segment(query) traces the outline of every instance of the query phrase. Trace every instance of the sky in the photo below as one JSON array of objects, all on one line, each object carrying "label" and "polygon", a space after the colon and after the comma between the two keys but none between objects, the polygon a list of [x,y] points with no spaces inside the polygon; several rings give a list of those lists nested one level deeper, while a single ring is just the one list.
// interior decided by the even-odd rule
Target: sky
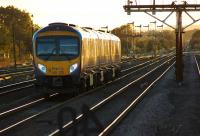
[{"label": "sky", "polygon": [[[107,26],[111,29],[118,27],[124,24],[129,23],[134,21],[136,25],[147,25],[151,22],[156,20],[143,13],[133,13],[129,16],[124,10],[122,6],[126,4],[126,0],[0,0],[0,6],[4,6],[12,5],[18,8],[26,11],[33,14],[33,19],[35,23],[43,27],[53,22],[63,22],[67,23],[74,24],[81,26],[94,27],[92,28],[98,29],[101,27]],[[156,4],[170,4],[173,0],[156,0]],[[153,0],[137,0],[137,4],[151,4]],[[173,16],[169,18],[168,23],[175,26],[175,13]],[[157,13],[156,16],[163,19],[170,13]],[[192,21],[188,17],[184,16],[183,21],[184,19],[184,26]],[[195,4],[200,4],[200,0],[187,0],[188,3]],[[192,13],[196,19],[200,17],[200,13]],[[178,4],[183,0],[177,0]],[[157,25],[163,24],[158,21]]]}]

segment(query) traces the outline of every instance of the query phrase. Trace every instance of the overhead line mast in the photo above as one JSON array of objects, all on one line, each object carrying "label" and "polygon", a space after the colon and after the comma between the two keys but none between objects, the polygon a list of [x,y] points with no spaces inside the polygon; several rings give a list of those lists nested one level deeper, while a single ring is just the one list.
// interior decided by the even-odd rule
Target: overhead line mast
[{"label": "overhead line mast", "polygon": [[[153,5],[132,5],[132,1],[128,0],[128,4],[124,6],[125,11],[129,16],[131,13],[132,12],[143,12],[147,14],[161,22],[166,25],[175,30],[176,34],[176,81],[180,84],[182,84],[183,80],[183,69],[182,50],[182,34],[184,30],[185,29],[195,23],[200,20],[200,19],[195,19],[187,12],[194,11],[192,12],[200,11],[200,4],[189,4],[185,1],[181,4],[177,4],[174,2],[171,3],[173,4],[165,5],[156,5],[155,0],[153,0]],[[192,19],[193,22],[184,27],[182,27],[182,13],[185,12],[188,17]],[[176,14],[176,27],[174,27],[167,23],[166,20],[175,12]],[[154,13],[156,13],[157,12],[170,12],[170,14],[163,20],[156,17]],[[152,14],[148,12],[152,12],[154,14]]]},{"label": "overhead line mast", "polygon": [[155,15],[156,14],[155,9],[155,0],[153,0],[153,7],[154,5],[152,14]]}]

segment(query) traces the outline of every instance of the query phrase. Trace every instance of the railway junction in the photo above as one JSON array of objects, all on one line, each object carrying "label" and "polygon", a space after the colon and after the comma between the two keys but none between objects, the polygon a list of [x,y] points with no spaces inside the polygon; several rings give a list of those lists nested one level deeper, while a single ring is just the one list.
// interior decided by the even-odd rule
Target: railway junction
[{"label": "railway junction", "polygon": [[[200,56],[192,53],[184,53],[184,62],[185,66],[184,71],[184,81],[181,87],[175,81],[175,66],[174,68],[175,58],[174,54],[160,58],[134,61],[124,63],[123,75],[117,79],[100,87],[91,90],[87,92],[74,97],[70,96],[61,96],[58,94],[53,94],[49,100],[46,100],[37,94],[31,94],[33,96],[25,97],[33,91],[32,87],[28,86],[25,90],[21,89],[16,92],[13,92],[9,94],[2,94],[1,99],[2,103],[0,116],[1,120],[1,134],[10,135],[25,135],[29,132],[29,135],[59,135],[58,112],[62,111],[61,109],[72,107],[76,113],[75,120],[76,124],[73,127],[72,119],[68,109],[66,109],[68,116],[64,116],[63,120],[63,133],[67,135],[71,135],[75,134],[80,135],[84,134],[87,135],[149,135],[199,135],[199,112],[200,112],[198,99],[199,93],[199,70],[198,66],[200,61]],[[17,93],[21,93],[21,96],[15,100],[11,99]],[[84,131],[82,130],[85,125],[87,126],[88,131]],[[84,116],[87,116],[90,120],[85,120]],[[83,104],[87,105],[84,110],[83,105]],[[84,124],[86,121],[88,124]],[[6,95],[7,99],[4,98]],[[85,109],[85,114],[83,114]]]},{"label": "railway junction", "polygon": [[[128,0],[127,4],[123,8],[129,14],[132,12],[144,12],[159,21],[175,30],[176,42],[176,50],[170,50],[166,53],[154,55],[128,56],[122,57],[120,52],[123,45],[119,45],[121,39],[129,40],[129,38],[138,38],[142,37],[141,25],[137,26],[141,29],[139,34],[128,33],[127,29],[120,39],[114,36],[115,32],[109,33],[103,30],[96,30],[86,27],[79,27],[73,24],[53,23],[35,33],[33,40],[34,65],[22,66],[11,68],[4,68],[0,69],[0,135],[17,136],[57,136],[61,135],[72,136],[155,136],[200,136],[200,77],[200,50],[191,50],[191,42],[189,42],[183,51],[182,37],[183,29],[200,20],[192,18],[188,11],[200,11],[200,5],[196,4],[191,5],[187,3],[179,4],[173,3],[169,5],[156,5],[155,0],[152,5],[138,5],[136,0],[134,6],[132,1]],[[80,76],[75,77],[81,81],[78,89],[74,86],[74,93],[63,94],[59,85],[66,80],[64,75],[65,71],[63,65],[69,69],[66,77],[71,76],[78,71]],[[39,76],[43,76],[47,73],[44,82],[54,82],[54,77],[58,86],[49,88],[44,85],[40,89],[36,83]],[[182,12],[184,12],[194,21],[185,27],[182,26]],[[173,13],[175,11],[177,17],[176,28],[165,22]],[[68,52],[73,53],[68,56],[61,54],[64,43],[70,44]],[[163,21],[154,15],[158,12],[171,12]],[[50,46],[55,44],[55,48],[51,48],[49,54],[45,56],[43,46]],[[103,56],[104,51],[110,51],[110,56]],[[79,46],[75,48],[72,47],[81,44],[85,46],[82,51]],[[48,96],[41,91],[51,91]],[[83,57],[78,58],[80,54],[72,54],[82,52]],[[92,53],[87,50],[93,51],[93,57],[86,55]],[[99,65],[91,68],[91,64]],[[67,80],[66,84],[73,84]],[[76,48],[81,50],[76,53]],[[130,43],[135,43],[133,39]],[[52,80],[47,78],[52,76]],[[39,50],[39,44],[42,45]],[[50,67],[56,67],[50,70]],[[39,55],[36,53],[43,52]],[[95,44],[95,47],[90,47]],[[154,23],[156,27],[156,21]],[[100,52],[98,57],[98,51]]]}]

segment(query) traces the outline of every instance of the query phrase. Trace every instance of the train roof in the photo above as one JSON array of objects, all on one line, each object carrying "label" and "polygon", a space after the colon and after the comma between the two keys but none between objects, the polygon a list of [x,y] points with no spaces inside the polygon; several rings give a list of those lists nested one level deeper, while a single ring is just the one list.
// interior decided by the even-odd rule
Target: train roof
[{"label": "train roof", "polygon": [[77,33],[81,38],[89,38],[98,39],[98,38],[102,39],[106,39],[116,41],[120,41],[120,39],[116,36],[110,33],[105,32],[92,29],[93,28],[85,27],[80,27],[76,25],[72,24],[60,23],[52,23],[48,25],[48,26],[41,29],[37,32],[35,33],[39,33],[47,31],[64,31],[64,30]]}]

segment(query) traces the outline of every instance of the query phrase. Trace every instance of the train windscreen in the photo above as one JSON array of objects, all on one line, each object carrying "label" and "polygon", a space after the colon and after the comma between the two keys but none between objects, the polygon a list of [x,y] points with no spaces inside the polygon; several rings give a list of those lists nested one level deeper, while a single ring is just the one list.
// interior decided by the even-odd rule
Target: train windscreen
[{"label": "train windscreen", "polygon": [[36,55],[40,58],[46,60],[67,60],[72,59],[76,57],[78,57],[79,53],[79,42],[78,38],[74,37],[61,37],[57,36],[59,37],[38,37],[36,41]]}]

